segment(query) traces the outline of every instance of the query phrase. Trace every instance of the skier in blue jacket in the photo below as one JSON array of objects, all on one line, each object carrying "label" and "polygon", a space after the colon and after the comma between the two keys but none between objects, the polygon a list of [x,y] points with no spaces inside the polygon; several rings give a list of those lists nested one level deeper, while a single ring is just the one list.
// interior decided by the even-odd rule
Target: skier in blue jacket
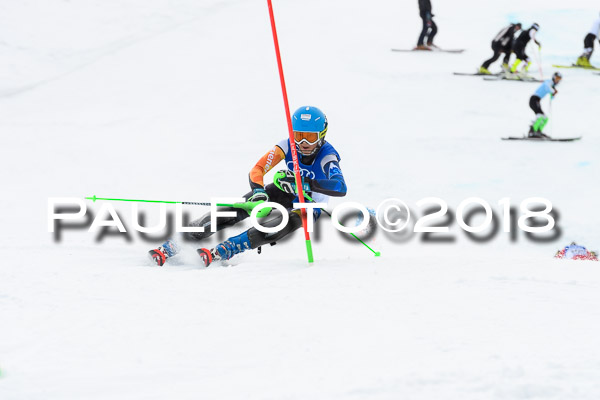
[{"label": "skier in blue jacket", "polygon": [[529,105],[536,115],[536,119],[530,127],[529,134],[529,138],[548,138],[550,137],[543,133],[542,131],[548,121],[548,117],[543,112],[540,102],[546,95],[550,94],[551,98],[553,97],[558,93],[556,87],[562,79],[562,75],[558,72],[554,72],[552,78],[545,81],[540,85],[530,99]]},{"label": "skier in blue jacket", "polygon": [[[299,209],[294,208],[293,204],[298,202],[296,192],[296,183],[291,152],[291,145],[296,147],[304,192],[308,194],[315,202],[326,203],[330,196],[341,197],[346,195],[347,187],[339,164],[341,157],[332,145],[325,139],[329,123],[324,113],[316,107],[305,106],[297,109],[291,117],[294,137],[294,142],[284,138],[262,157],[250,171],[249,180],[251,191],[243,197],[249,201],[269,201],[281,204],[287,211],[289,219],[287,225],[276,233],[265,233],[253,227],[216,245],[213,249],[199,248],[198,252],[204,265],[208,267],[213,261],[228,260],[238,253],[259,248],[260,246],[276,242],[302,226],[301,213]],[[168,258],[176,255],[180,251],[176,240],[168,240],[159,247],[150,251],[149,255],[158,266],[164,265]],[[187,234],[188,239],[199,241],[206,239],[213,234],[211,227],[211,215],[208,213],[198,220],[191,222],[190,226],[204,226],[204,232],[192,232]],[[235,212],[235,216],[219,218],[216,230],[230,227],[249,217],[247,212],[236,208],[224,207],[220,210]],[[281,162],[284,168],[275,174],[274,182],[265,185],[263,176]],[[278,215],[262,224],[268,227],[278,226],[282,220],[282,216]],[[320,209],[314,209],[313,214],[307,217],[316,220],[320,215]]]}]

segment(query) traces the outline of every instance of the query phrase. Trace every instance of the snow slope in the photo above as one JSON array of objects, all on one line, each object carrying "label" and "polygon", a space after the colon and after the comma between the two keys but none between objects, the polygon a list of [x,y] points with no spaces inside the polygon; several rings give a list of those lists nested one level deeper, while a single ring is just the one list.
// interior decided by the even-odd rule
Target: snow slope
[{"label": "snow slope", "polygon": [[[0,222],[0,399],[140,398],[299,399],[434,399],[597,399],[600,393],[599,263],[555,261],[552,256],[557,249],[573,240],[598,250],[598,138],[600,78],[587,71],[565,71],[547,130],[556,136],[584,136],[576,143],[506,143],[499,137],[524,133],[532,116],[527,102],[536,84],[484,81],[479,78],[452,76],[453,71],[471,72],[490,56],[489,41],[507,21],[541,24],[542,72],[549,77],[553,63],[570,63],[581,52],[582,40],[598,11],[590,1],[472,1],[434,2],[440,47],[468,49],[463,55],[392,53],[390,47],[413,47],[420,26],[416,2],[276,1],[274,5],[291,107],[314,103],[326,112],[330,123],[328,138],[339,151],[349,190],[347,199],[375,207],[387,197],[400,197],[420,216],[416,201],[433,195],[445,199],[453,211],[466,197],[482,197],[499,213],[498,200],[508,196],[516,207],[525,197],[547,197],[560,213],[561,238],[547,243],[533,242],[520,231],[514,242],[502,231],[486,243],[474,243],[452,223],[453,243],[425,244],[421,235],[389,236],[379,230],[367,243],[383,254],[377,259],[362,245],[347,241],[323,218],[314,244],[316,264],[308,268],[300,233],[260,254],[246,252],[222,266],[200,269],[192,243],[164,269],[149,266],[144,255],[156,242],[112,236],[98,242],[94,233],[69,230],[58,243],[47,230],[47,198],[96,196],[194,201],[207,201],[216,196],[237,196],[247,191],[247,172],[257,159],[287,134],[266,3],[261,1],[27,0],[0,4],[0,133],[0,166],[4,172]],[[130,227],[129,204],[115,205]],[[158,219],[156,206],[145,206],[151,224]],[[206,210],[189,208],[194,217]],[[227,232],[237,234],[248,224]],[[88,204],[97,213],[101,204]]]}]

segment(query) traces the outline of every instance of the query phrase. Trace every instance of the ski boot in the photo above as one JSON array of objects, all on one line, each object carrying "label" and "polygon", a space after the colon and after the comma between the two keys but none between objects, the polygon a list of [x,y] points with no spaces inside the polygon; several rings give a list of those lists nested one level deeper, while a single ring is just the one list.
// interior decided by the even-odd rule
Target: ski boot
[{"label": "ski boot", "polygon": [[590,62],[588,57],[584,54],[578,58],[575,65],[580,67],[587,68],[591,68],[592,66]]},{"label": "ski boot", "polygon": [[501,67],[503,72],[508,73],[510,72],[510,67],[508,63],[503,63]]},{"label": "ski boot", "polygon": [[516,73],[516,75],[517,79],[522,80],[530,80],[531,78],[527,72],[523,70]]},{"label": "ski boot", "polygon": [[205,267],[208,267],[212,262],[222,260],[229,260],[235,255],[251,248],[251,247],[247,231],[239,235],[228,239],[225,241],[219,244],[212,249],[200,248],[197,251]]},{"label": "ski boot", "polygon": [[201,258],[204,267],[208,267],[212,262],[220,259],[218,253],[216,253],[216,249],[214,248],[210,250],[205,248],[199,248],[201,249],[197,249],[197,252]]},{"label": "ski boot", "polygon": [[412,50],[418,50],[431,51],[432,49],[424,45],[418,45]]},{"label": "ski boot", "polygon": [[548,121],[548,117],[542,114],[537,114],[538,117],[530,127],[529,135],[528,136],[532,138],[550,138],[542,132]]},{"label": "ski boot", "polygon": [[590,65],[590,61],[584,56],[580,56],[575,63],[578,67],[588,68]]},{"label": "ski boot", "polygon": [[149,251],[148,254],[150,258],[155,264],[159,266],[163,266],[167,259],[175,255],[179,250],[177,246],[174,242],[168,240],[157,248]]},{"label": "ski boot", "polygon": [[530,63],[528,63],[520,70],[515,73],[517,79],[526,81],[535,79],[530,75],[529,76],[528,70]]},{"label": "ski boot", "polygon": [[516,59],[510,69],[509,72],[513,74],[517,72],[517,69],[521,61],[520,59]]},{"label": "ski boot", "polygon": [[479,74],[486,75],[492,75],[490,71],[486,68],[482,66],[481,66],[479,70]]},{"label": "ski boot", "polygon": [[542,130],[545,126],[548,121],[548,117],[544,116],[545,115],[540,115],[536,120],[530,127],[528,135],[529,138],[544,139],[550,139],[550,137],[542,132]]},{"label": "ski boot", "polygon": [[532,139],[550,139],[550,137],[542,132],[531,132],[528,137]]},{"label": "ski boot", "polygon": [[550,137],[542,132],[540,131],[535,131],[533,125],[531,125],[530,128],[528,135],[528,138],[537,139],[549,139]]},{"label": "ski boot", "polygon": [[536,131],[534,129],[533,123],[532,125],[530,125],[528,133],[528,138],[534,138],[536,133]]}]

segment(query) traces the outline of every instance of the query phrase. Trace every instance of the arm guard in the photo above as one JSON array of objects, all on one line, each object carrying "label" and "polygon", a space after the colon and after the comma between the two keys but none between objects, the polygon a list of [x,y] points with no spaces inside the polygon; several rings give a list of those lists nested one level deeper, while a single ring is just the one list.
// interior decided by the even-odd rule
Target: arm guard
[{"label": "arm guard", "polygon": [[282,160],[286,157],[282,149],[278,146],[274,146],[271,150],[262,157],[259,160],[251,170],[249,174],[249,182],[252,189],[260,188],[264,187],[264,183],[263,179],[264,175]]},{"label": "arm guard", "polygon": [[334,197],[342,197],[346,195],[347,191],[347,187],[341,170],[337,161],[330,161],[324,166],[324,170],[329,172],[327,173],[328,179],[305,179],[309,184],[312,192],[322,193],[323,194]]}]

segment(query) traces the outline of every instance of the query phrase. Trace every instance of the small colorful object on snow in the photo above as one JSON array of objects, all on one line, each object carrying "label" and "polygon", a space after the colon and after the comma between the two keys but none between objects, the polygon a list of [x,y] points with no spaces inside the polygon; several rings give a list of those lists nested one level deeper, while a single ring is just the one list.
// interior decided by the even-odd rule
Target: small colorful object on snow
[{"label": "small colorful object on snow", "polygon": [[587,250],[584,246],[578,245],[573,241],[571,244],[560,250],[555,254],[555,258],[577,260],[587,260],[598,261],[597,252]]}]

